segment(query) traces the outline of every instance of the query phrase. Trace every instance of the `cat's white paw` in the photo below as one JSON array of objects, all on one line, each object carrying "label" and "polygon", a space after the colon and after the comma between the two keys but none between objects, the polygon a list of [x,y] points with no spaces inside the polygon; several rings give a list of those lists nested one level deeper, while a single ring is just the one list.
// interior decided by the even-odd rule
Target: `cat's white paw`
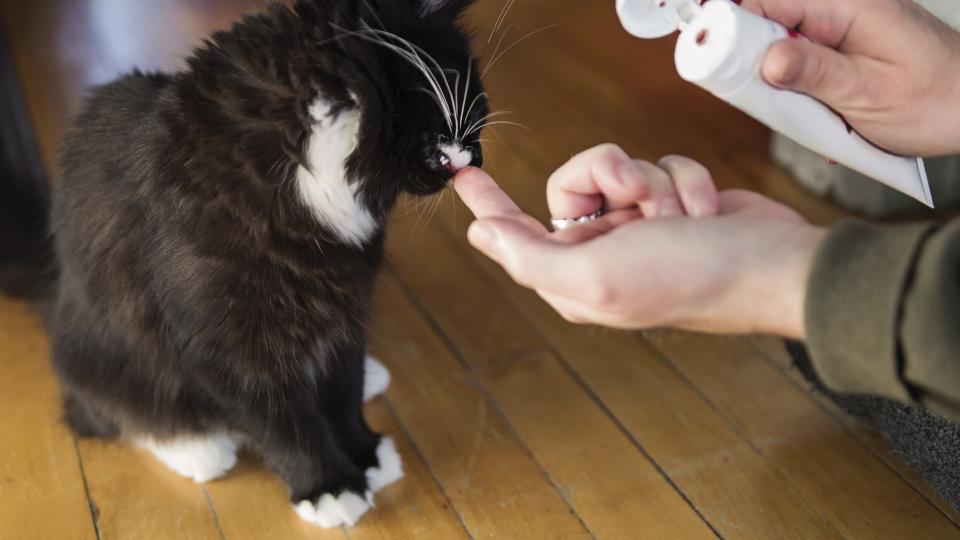
[{"label": "cat's white paw", "polygon": [[399,480],[403,477],[402,462],[401,458],[395,447],[393,440],[388,437],[382,437],[376,452],[378,460],[378,466],[367,469],[366,474],[369,489],[373,492],[377,492],[395,482]]},{"label": "cat's white paw", "polygon": [[324,494],[315,502],[304,500],[297,504],[295,508],[300,517],[309,522],[325,528],[339,527],[344,525],[353,526],[373,506],[371,493],[367,493],[366,498],[350,491],[345,491],[335,498],[331,493]]},{"label": "cat's white paw", "polygon": [[369,355],[365,359],[364,372],[364,380],[363,399],[365,403],[385,392],[389,386],[391,378],[388,369],[380,362]]},{"label": "cat's white paw", "polygon": [[199,483],[203,483],[223,476],[236,464],[238,444],[236,439],[224,433],[218,433],[205,436],[192,436],[158,441],[151,438],[140,438],[133,440],[136,445],[148,450],[158,459],[174,471]]}]

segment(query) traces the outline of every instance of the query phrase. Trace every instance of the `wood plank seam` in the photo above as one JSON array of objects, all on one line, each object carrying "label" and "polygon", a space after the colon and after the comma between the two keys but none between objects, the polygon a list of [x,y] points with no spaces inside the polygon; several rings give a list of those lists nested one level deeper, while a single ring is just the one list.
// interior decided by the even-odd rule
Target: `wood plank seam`
[{"label": "wood plank seam", "polygon": [[471,373],[469,364],[459,352],[455,345],[446,333],[442,331],[441,327],[437,322],[428,312],[426,308],[421,302],[410,286],[397,270],[391,269],[390,272],[396,283],[399,284],[403,294],[420,314],[424,321],[466,372]]},{"label": "wood plank seam", "polygon": [[[696,395],[726,423],[733,435],[747,445],[760,459],[770,464],[772,471],[789,486],[793,495],[807,503],[839,537],[846,537],[833,524],[820,507],[807,499],[794,484],[745,434],[740,431],[727,415],[722,412],[668,357],[646,338],[638,334],[640,343],[682,380],[684,384],[694,391]],[[609,408],[604,405],[599,397],[579,375],[563,354],[553,348],[548,339],[543,338],[548,347],[559,359],[565,370],[574,373],[579,385],[587,390],[592,400],[599,405],[604,412],[633,443],[653,465],[691,508],[719,538],[724,538],[721,534],[677,484],[670,478],[668,473],[659,465]],[[468,249],[454,237],[454,248],[469,258],[474,255],[464,251]],[[539,325],[520,309],[519,314],[541,334]],[[486,275],[488,271],[484,266],[478,265],[482,274]],[[457,234],[448,227],[442,228],[450,235]],[[406,293],[409,297],[412,293],[407,289]],[[436,324],[431,321],[431,326],[437,328]],[[424,309],[417,302],[418,309]]]},{"label": "wood plank seam", "polygon": [[440,481],[431,465],[422,453],[418,445],[406,426],[402,421],[389,398],[385,394],[379,398],[383,399],[387,410],[409,442],[409,446],[416,457],[423,465],[425,469],[443,497],[444,500],[456,517],[458,522],[464,531],[471,540],[476,540],[476,537],[469,527],[458,509]]},{"label": "wood plank seam", "polygon": [[96,505],[91,496],[88,485],[86,472],[76,436],[71,433],[72,441],[78,464],[85,496],[87,500],[89,510],[91,515],[91,520],[97,540],[102,540],[101,528],[100,528],[98,512]]},{"label": "wood plank seam", "polygon": [[481,394],[495,411],[504,421],[509,431],[519,442],[521,446],[530,458],[540,468],[541,473],[544,477],[554,489],[583,527],[590,535],[595,540],[597,540],[597,535],[585,521],[573,505],[568,495],[562,487],[550,473],[550,472],[536,456],[524,439],[502,409],[500,405],[487,390],[483,384],[473,375],[473,369],[469,370],[474,384]]},{"label": "wood plank seam", "polygon": [[943,510],[937,502],[933,500],[922,490],[907,478],[871,445],[866,443],[859,435],[837,417],[835,412],[821,403],[814,394],[815,390],[810,386],[802,383],[791,377],[781,364],[773,359],[751,339],[749,340],[750,345],[760,356],[766,362],[785,377],[794,387],[799,389],[819,409],[835,423],[851,436],[859,445],[876,458],[899,479],[926,501],[960,531],[960,524],[954,518]]},{"label": "wood plank seam", "polygon": [[[428,308],[423,304],[413,288],[406,281],[398,270],[391,268],[391,274],[401,286],[405,295],[422,315],[424,320],[467,372],[473,374],[473,368],[492,363],[499,360],[506,360],[525,357],[549,348],[546,337],[537,326],[518,310],[517,315],[523,318],[526,323],[535,331],[538,338],[545,345],[541,348],[531,351],[526,351],[503,358],[491,358],[482,364],[475,366],[471,365],[455,342],[442,328],[429,312]],[[453,249],[459,249],[455,241],[452,245]]]},{"label": "wood plank seam", "polygon": [[207,502],[208,507],[211,513],[212,518],[217,529],[221,540],[226,540],[226,537],[221,525],[215,506],[212,500],[206,487],[203,487],[202,491]]},{"label": "wood plank seam", "polygon": [[[627,437],[669,484],[719,539],[724,537],[682,489],[656,461],[640,442],[602,401],[599,396],[579,374],[562,353],[555,349],[545,336],[544,341],[553,354],[559,359],[562,366],[568,373],[572,373],[579,386],[587,391],[588,395]],[[696,394],[728,424],[733,434],[745,443],[765,461],[769,462],[766,456],[761,452],[731,423],[729,418],[721,413],[713,402],[706,397],[701,390],[682,374],[674,364],[665,358],[663,354],[645,339],[641,338],[643,345],[653,352],[667,367],[679,375],[684,384],[691,388]],[[791,487],[795,495],[809,503],[806,498],[802,497],[792,482],[785,478],[779,468],[772,466],[773,470]],[[472,254],[463,250],[468,249],[454,237],[454,247],[461,255],[470,258]],[[539,325],[520,309],[518,314],[542,335]],[[485,275],[488,271],[481,265],[476,265]],[[442,227],[450,235],[456,234],[447,227]],[[831,523],[830,526],[839,536],[843,536]],[[819,508],[811,504],[823,518],[823,513]],[[439,328],[428,315],[432,327]],[[415,299],[418,309],[424,309]],[[407,296],[412,294],[406,289]]]},{"label": "wood plank seam", "polygon": [[840,537],[848,538],[833,523],[826,511],[813,501],[809,500],[795,484],[791,478],[775,463],[771,461],[765,452],[746,434],[741,431],[733,420],[697,385],[689,378],[683,370],[679,368],[667,354],[640,333],[635,336],[641,341],[670,369],[692,389],[721,418],[726,422],[732,432],[765,461],[770,464],[772,469],[792,490],[795,496],[804,501],[821,516],[824,520]]},{"label": "wood plank seam", "polygon": [[[572,505],[569,499],[540,460],[536,456],[529,447],[527,443],[520,435],[500,406],[493,398],[476,376],[474,369],[467,363],[458,347],[452,342],[432,316],[418,300],[407,284],[395,271],[393,276],[400,285],[404,296],[408,299],[435,334],[468,375],[471,383],[483,397],[487,404],[501,419],[507,427],[511,435],[518,441],[519,445],[531,460],[539,468],[542,475],[553,488],[570,511],[594,540],[598,538]],[[530,353],[518,355],[522,358],[530,354]]]},{"label": "wood plank seam", "polygon": [[[502,361],[522,361],[527,358],[532,358],[541,353],[548,352],[557,360],[560,367],[639,452],[664,480],[718,538],[724,538],[720,533],[665,471],[652,457],[642,444],[623,424],[555,348],[551,346],[536,324],[524,314],[518,313],[541,337],[544,343],[543,348],[532,352],[526,352],[502,358],[493,358],[484,364],[490,364]],[[522,443],[524,449],[535,463],[540,467],[545,477],[575,514],[589,533],[595,537],[594,533],[579,515],[567,496],[546,468],[535,456],[502,409],[479,380],[474,376],[477,366],[471,367],[453,341],[445,333],[439,324],[422,304],[407,283],[398,274],[393,274],[401,284],[405,293],[434,331],[471,376],[471,380],[488,402],[504,420],[513,435]]]},{"label": "wood plank seam", "polygon": [[566,359],[551,346],[547,346],[549,351],[557,357],[562,368],[613,423],[617,428],[633,445],[655,469],[658,473],[673,489],[691,509],[720,540],[724,539],[722,535],[688,496],[652,456],[642,443],[622,422],[573,367],[568,363]]},{"label": "wood plank seam", "polygon": [[[960,531],[960,522],[955,514],[945,511],[942,505],[947,503],[934,500],[925,489],[910,478],[904,475],[903,471],[890,461],[892,455],[896,459],[900,459],[891,454],[884,454],[868,441],[841,418],[837,414],[846,415],[839,408],[834,409],[824,403],[825,396],[819,393],[810,385],[791,376],[790,368],[786,368],[772,357],[752,339],[749,339],[750,344],[766,362],[788,379],[793,386],[798,389],[833,421],[839,426],[859,445],[875,458],[913,491],[934,508]],[[850,417],[857,425],[861,425],[854,418]]]}]

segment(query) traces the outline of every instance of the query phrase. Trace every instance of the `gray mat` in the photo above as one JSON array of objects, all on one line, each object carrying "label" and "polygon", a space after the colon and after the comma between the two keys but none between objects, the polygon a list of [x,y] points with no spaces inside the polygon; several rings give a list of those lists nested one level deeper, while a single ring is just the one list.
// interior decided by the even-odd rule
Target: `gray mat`
[{"label": "gray mat", "polygon": [[948,502],[960,511],[960,426],[934,413],[888,399],[869,396],[834,393],[825,387],[815,372],[804,345],[787,341],[787,348],[797,369],[822,393],[847,412],[871,429],[883,435],[889,447],[922,476],[926,482]]}]

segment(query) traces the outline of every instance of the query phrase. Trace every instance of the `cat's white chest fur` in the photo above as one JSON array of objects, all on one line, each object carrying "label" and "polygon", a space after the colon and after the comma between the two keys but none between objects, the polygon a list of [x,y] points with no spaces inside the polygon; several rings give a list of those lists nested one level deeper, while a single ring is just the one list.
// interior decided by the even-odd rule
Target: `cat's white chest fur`
[{"label": "cat's white chest fur", "polygon": [[312,211],[318,220],[337,235],[342,241],[358,246],[363,245],[377,229],[377,222],[359,198],[357,182],[351,182],[347,172],[346,161],[357,147],[360,124],[360,112],[355,109],[342,110],[337,115],[331,115],[331,106],[319,97],[310,107],[309,111],[314,122],[307,149],[307,165],[299,167],[297,173],[298,188],[303,201]]}]

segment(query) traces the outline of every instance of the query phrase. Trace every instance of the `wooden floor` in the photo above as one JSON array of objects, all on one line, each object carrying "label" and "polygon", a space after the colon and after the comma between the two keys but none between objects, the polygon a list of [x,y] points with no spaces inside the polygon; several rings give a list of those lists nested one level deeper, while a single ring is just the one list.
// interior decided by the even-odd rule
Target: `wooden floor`
[{"label": "wooden floor", "polygon": [[[394,386],[367,409],[371,424],[396,438],[408,476],[377,496],[377,507],[354,529],[323,531],[302,523],[289,506],[284,486],[251,457],[226,478],[201,486],[173,475],[144,453],[118,444],[74,439],[60,422],[57,391],[42,327],[24,303],[0,298],[0,539],[80,539],[513,538],[960,538],[960,516],[937,498],[872,436],[808,390],[789,366],[777,340],[715,337],[671,332],[628,333],[568,325],[528,291],[521,290],[464,242],[468,213],[448,194],[430,220],[412,206],[399,209],[390,237],[391,268],[382,279],[371,335],[373,350],[393,370]],[[488,168],[532,214],[546,219],[543,191],[546,175],[575,152],[600,142],[615,141],[637,157],[654,158],[673,152],[691,155],[709,166],[724,186],[750,187],[792,204],[816,222],[829,223],[840,214],[792,185],[766,158],[767,131],[680,80],[672,69],[672,39],[644,42],[628,38],[615,22],[613,1],[519,0],[507,17],[508,41],[544,26],[552,27],[519,44],[493,68],[488,82],[496,108],[511,109],[532,131],[487,132]],[[205,32],[221,26],[259,2],[237,0],[7,0],[0,11],[46,165],[54,178],[56,143],[88,84],[105,82],[130,67],[174,68]],[[483,52],[504,1],[480,0],[468,21]]]}]

